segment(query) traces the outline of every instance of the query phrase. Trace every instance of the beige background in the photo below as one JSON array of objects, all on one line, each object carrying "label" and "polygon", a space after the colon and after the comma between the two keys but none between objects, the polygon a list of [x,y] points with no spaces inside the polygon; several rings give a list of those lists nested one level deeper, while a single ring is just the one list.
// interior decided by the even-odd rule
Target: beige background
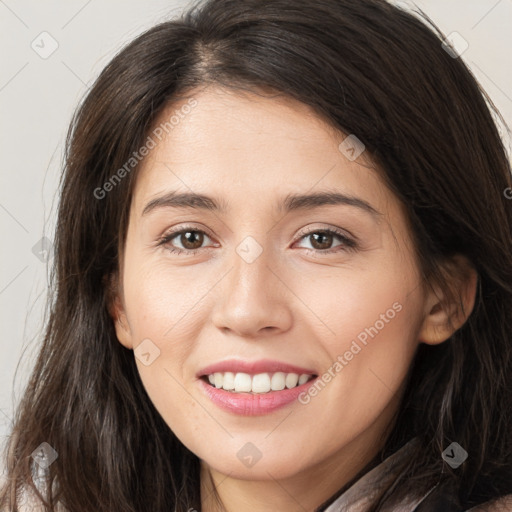
[{"label": "beige background", "polygon": [[[0,43],[2,50],[0,66],[0,127],[1,133],[0,214],[1,254],[0,277],[0,406],[0,445],[8,433],[14,406],[26,381],[38,347],[46,296],[47,266],[31,250],[45,234],[51,242],[63,143],[68,124],[75,107],[102,68],[123,44],[151,25],[169,18],[187,6],[185,1],[69,0],[61,3],[56,0],[0,0]],[[428,14],[447,35],[456,30],[470,45],[462,56],[504,116],[508,124],[512,126],[512,0],[419,0],[415,3]],[[51,36],[39,36],[46,30],[58,44],[57,50],[45,60],[31,47],[32,42],[41,51],[51,49]],[[510,152],[510,140],[507,136],[505,142]],[[395,2],[407,7],[412,2]]]}]

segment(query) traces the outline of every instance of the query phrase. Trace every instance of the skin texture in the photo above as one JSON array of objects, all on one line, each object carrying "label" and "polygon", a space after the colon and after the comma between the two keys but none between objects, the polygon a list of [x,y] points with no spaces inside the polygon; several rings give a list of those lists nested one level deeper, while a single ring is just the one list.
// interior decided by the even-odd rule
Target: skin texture
[{"label": "skin texture", "polygon": [[[179,439],[200,458],[203,511],[223,510],[214,504],[210,476],[227,511],[312,511],[363,468],[379,451],[397,408],[407,372],[419,342],[442,343],[465,321],[473,306],[477,276],[468,270],[466,279],[456,283],[465,306],[466,318],[451,307],[441,307],[442,289],[427,290],[421,278],[404,210],[364,153],[352,162],[337,148],[346,135],[336,132],[304,105],[291,99],[262,96],[210,87],[194,94],[197,104],[148,155],[139,169],[118,282],[118,294],[112,309],[119,343],[132,350],[148,337],[161,353],[148,367],[136,359],[142,381],[157,410]],[[328,370],[365,328],[371,327],[397,302],[402,308],[307,404],[295,402],[267,415],[245,417],[221,410],[203,394],[195,374],[207,365],[230,358],[245,360],[274,359],[316,370],[319,375]],[[374,215],[350,205],[329,205],[286,213],[277,208],[287,194],[327,191],[344,193],[366,201],[380,214]],[[172,190],[207,194],[226,204],[226,212],[164,207],[142,214],[146,204]],[[165,235],[186,226],[206,233],[195,255],[170,253],[171,246],[186,251],[186,239],[178,235],[164,246],[157,243]],[[322,250],[309,234],[336,227],[358,239],[358,248],[349,249],[335,235]],[[250,264],[235,250],[247,236],[252,236],[263,252]],[[249,441],[261,451],[261,460],[247,468],[236,454]],[[182,105],[176,102],[163,113],[160,120],[168,119]],[[445,325],[451,315],[453,327]]]}]

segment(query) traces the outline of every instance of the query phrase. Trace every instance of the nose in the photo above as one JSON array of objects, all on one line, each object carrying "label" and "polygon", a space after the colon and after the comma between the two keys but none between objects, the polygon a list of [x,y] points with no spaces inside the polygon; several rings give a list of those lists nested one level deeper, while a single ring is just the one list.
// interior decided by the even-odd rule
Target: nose
[{"label": "nose", "polygon": [[230,332],[242,337],[253,338],[259,338],[287,331],[292,325],[291,301],[294,296],[287,286],[287,278],[268,250],[264,250],[254,261],[244,259],[236,251],[231,261],[231,269],[221,282],[217,302],[213,309],[212,320],[215,326],[226,333]]}]

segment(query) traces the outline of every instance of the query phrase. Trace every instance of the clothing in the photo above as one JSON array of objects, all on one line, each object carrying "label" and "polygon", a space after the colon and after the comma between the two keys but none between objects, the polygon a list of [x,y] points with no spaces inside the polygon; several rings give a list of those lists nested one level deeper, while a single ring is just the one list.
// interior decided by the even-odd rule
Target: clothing
[{"label": "clothing", "polygon": [[[364,475],[332,503],[323,512],[365,512],[379,493],[383,489],[396,477],[402,461],[415,446],[419,442],[417,438],[414,438],[397,451]],[[462,509],[457,503],[449,489],[434,486],[420,498],[410,499],[397,506],[383,508],[382,512],[501,512],[512,511],[512,494],[495,503],[487,503],[468,509]]]}]

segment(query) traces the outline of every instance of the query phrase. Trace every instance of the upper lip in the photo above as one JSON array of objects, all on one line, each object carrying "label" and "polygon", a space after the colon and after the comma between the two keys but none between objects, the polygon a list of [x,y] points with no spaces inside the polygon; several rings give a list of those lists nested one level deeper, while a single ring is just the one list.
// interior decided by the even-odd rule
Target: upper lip
[{"label": "upper lip", "polygon": [[305,368],[279,361],[266,359],[262,360],[250,361],[236,360],[233,359],[221,361],[207,366],[197,372],[196,377],[200,377],[213,374],[217,372],[228,372],[239,373],[237,372],[252,374],[280,372],[315,375],[313,370]]}]

